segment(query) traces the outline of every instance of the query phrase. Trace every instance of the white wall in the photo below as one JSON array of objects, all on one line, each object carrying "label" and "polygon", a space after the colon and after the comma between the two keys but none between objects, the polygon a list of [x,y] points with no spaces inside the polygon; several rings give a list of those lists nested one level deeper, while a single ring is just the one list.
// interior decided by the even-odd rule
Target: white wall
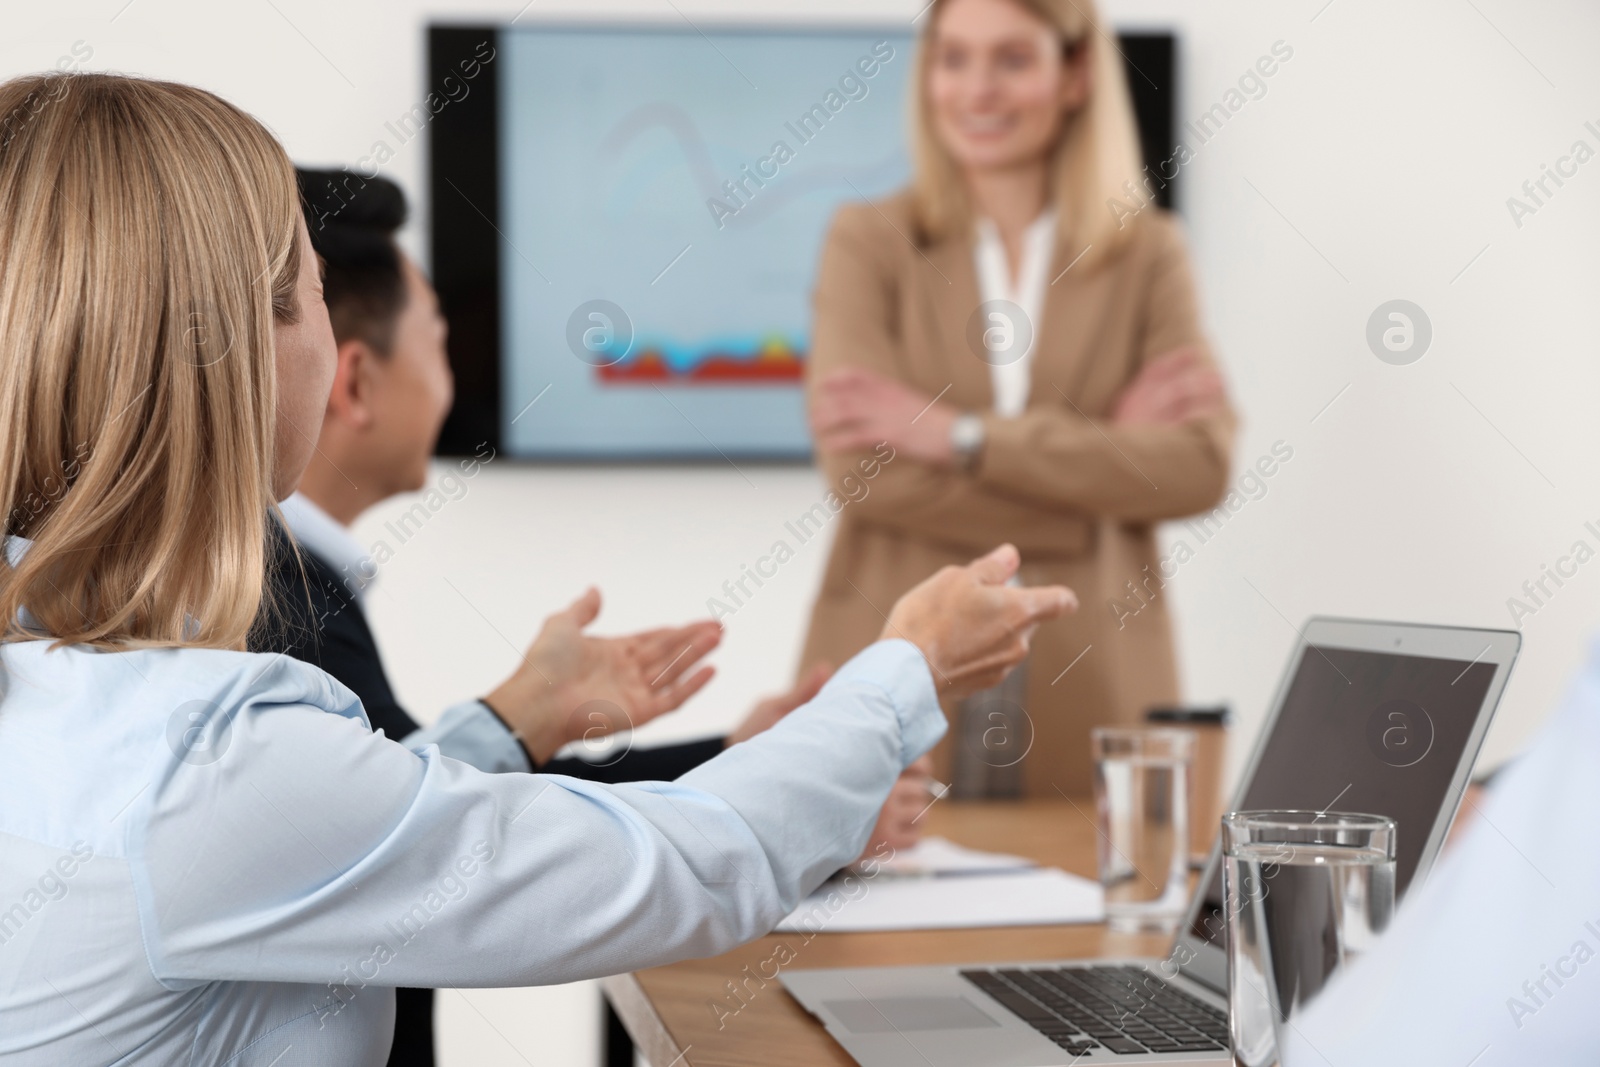
[{"label": "white wall", "polygon": [[[1205,546],[1179,526],[1168,533],[1199,549],[1164,592],[1176,602],[1187,695],[1233,702],[1250,733],[1301,622],[1313,612],[1507,627],[1507,599],[1581,538],[1600,548],[1582,523],[1600,518],[1593,471],[1600,379],[1594,334],[1600,161],[1589,163],[1518,229],[1504,202],[1580,137],[1599,150],[1600,76],[1591,60],[1600,16],[1580,0],[1200,2],[1116,0],[1108,5],[1122,25],[1175,26],[1183,36],[1181,116],[1197,118],[1279,39],[1295,54],[1184,170],[1183,198],[1212,330],[1245,418],[1238,458],[1248,463],[1282,439],[1295,457]],[[595,579],[608,593],[604,627],[622,629],[688,617],[821,491],[808,470],[748,468],[753,488],[729,468],[549,468],[496,462],[396,555],[375,592],[372,612],[402,698],[423,715],[499,680],[544,615]],[[366,154],[384,125],[422,95],[423,24],[431,17],[515,16],[523,0],[499,3],[138,0],[26,6],[11,0],[0,45],[0,74],[50,67],[80,39],[95,50],[88,68],[131,70],[194,82],[219,91],[269,122],[300,161],[342,163]],[[659,735],[718,729],[790,674],[825,547],[814,543],[732,621],[713,687]],[[593,992],[579,988],[444,996],[446,1063],[588,1062],[593,1058]],[[1489,743],[1490,762],[1513,753],[1558,697],[1600,609],[1600,563],[1588,564],[1522,625],[1525,649]],[[1432,350],[1411,367],[1380,364],[1363,342],[1366,318],[1379,303],[1402,296],[1423,306],[1435,326]],[[690,19],[717,12],[910,19],[922,3],[674,2]],[[521,19],[603,11],[677,18],[666,0],[536,1]],[[424,205],[422,142],[403,147],[386,170]],[[363,519],[361,535],[375,539],[404,500]]]}]

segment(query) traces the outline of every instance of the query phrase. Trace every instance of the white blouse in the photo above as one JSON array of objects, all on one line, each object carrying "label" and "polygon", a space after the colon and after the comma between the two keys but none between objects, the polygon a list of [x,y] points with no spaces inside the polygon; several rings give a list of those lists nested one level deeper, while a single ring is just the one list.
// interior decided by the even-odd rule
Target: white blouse
[{"label": "white blouse", "polygon": [[974,252],[976,272],[982,301],[1007,301],[1019,307],[1027,320],[1032,339],[1020,357],[1008,362],[990,361],[991,381],[996,413],[1003,417],[1016,417],[1025,410],[1030,390],[1031,366],[1042,321],[1055,240],[1057,215],[1054,209],[1048,209],[1027,228],[1018,276],[1011,278],[1004,245],[994,221],[985,218],[978,219]]}]

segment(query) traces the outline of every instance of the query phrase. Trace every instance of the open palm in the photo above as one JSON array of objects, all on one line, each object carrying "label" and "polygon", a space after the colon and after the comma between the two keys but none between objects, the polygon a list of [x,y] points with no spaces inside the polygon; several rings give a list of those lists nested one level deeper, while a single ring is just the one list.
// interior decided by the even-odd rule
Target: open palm
[{"label": "open palm", "polygon": [[715,668],[696,665],[721,642],[721,628],[714,620],[661,628],[621,637],[596,637],[581,632],[600,612],[600,594],[592,588],[566,610],[548,618],[527,656],[555,689],[559,706],[568,709],[567,741],[638,727],[679,707],[710,680]]},{"label": "open palm", "polygon": [[699,662],[721,642],[721,627],[710,620],[618,637],[597,637],[582,632],[600,614],[601,596],[592,587],[565,609],[547,618],[516,673],[486,699],[516,730],[540,762],[567,742],[591,740],[622,730],[634,729],[682,705],[712,678],[714,669]]}]

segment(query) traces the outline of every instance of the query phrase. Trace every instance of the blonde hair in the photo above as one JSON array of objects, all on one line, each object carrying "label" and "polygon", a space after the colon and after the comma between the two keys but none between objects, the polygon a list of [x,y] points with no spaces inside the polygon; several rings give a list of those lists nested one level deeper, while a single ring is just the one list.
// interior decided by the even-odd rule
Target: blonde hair
[{"label": "blonde hair", "polygon": [[[1075,112],[1064,117],[1051,162],[1051,201],[1057,206],[1062,234],[1074,248],[1088,247],[1087,264],[1112,251],[1126,235],[1109,203],[1128,195],[1123,183],[1141,184],[1143,165],[1134,115],[1122,62],[1093,0],[1011,0],[1050,26],[1061,39],[1062,55],[1088,62],[1091,81],[1088,99]],[[918,228],[926,239],[939,240],[960,232],[972,224],[972,211],[959,167],[939,139],[926,98],[933,39],[940,15],[950,0],[935,0],[927,17],[914,68],[914,87],[911,97],[914,168],[913,207]]]},{"label": "blonde hair", "polygon": [[275,324],[296,319],[300,207],[293,167],[283,149],[259,122],[208,92],[182,85],[113,75],[54,73],[17,78],[0,86],[0,494],[7,534],[29,537],[33,544],[15,566],[0,560],[0,641],[36,639],[41,631],[61,643],[116,648],[184,645],[241,648],[260,607],[267,559],[276,410]]}]

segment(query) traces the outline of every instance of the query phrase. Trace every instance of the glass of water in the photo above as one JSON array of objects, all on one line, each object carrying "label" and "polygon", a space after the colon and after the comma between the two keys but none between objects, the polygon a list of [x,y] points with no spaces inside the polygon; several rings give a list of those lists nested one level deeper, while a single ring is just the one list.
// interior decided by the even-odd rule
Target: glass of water
[{"label": "glass of water", "polygon": [[1338,969],[1369,949],[1387,925],[1395,909],[1395,822],[1378,815],[1300,811],[1233,812],[1223,817],[1225,899],[1227,912],[1231,1038],[1236,1062],[1244,1067],[1277,1067],[1282,1036]]},{"label": "glass of water", "polygon": [[1189,731],[1171,729],[1095,728],[1091,733],[1099,830],[1098,857],[1108,925],[1117,932],[1173,932],[1185,910],[1188,897],[1188,796],[1195,737]]}]

